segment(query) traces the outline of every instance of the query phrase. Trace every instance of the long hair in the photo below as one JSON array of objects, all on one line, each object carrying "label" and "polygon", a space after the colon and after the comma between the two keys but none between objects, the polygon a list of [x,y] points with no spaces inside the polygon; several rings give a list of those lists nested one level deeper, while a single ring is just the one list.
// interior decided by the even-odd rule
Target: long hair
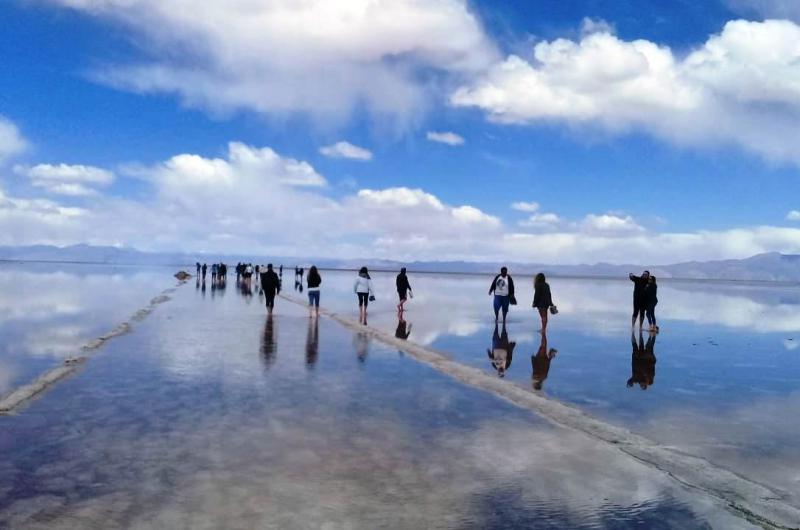
[{"label": "long hair", "polygon": [[367,267],[365,266],[363,266],[359,271],[359,276],[366,277],[364,278],[370,279],[370,278]]},{"label": "long hair", "polygon": [[544,274],[541,272],[535,276],[534,284],[537,285],[544,283],[545,283],[546,279]]},{"label": "long hair", "polygon": [[309,270],[307,279],[310,280],[319,278],[319,274],[317,269],[316,266],[312,265]]}]

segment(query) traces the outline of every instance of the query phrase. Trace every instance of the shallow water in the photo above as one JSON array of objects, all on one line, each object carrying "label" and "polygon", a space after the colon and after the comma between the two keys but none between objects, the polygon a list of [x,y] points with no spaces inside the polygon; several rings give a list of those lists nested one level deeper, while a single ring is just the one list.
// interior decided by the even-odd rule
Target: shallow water
[{"label": "shallow water", "polygon": [[92,339],[112,329],[129,318],[131,314],[148,303],[152,297],[168,286],[176,284],[172,268],[154,267],[150,268],[115,266],[30,263],[25,264],[3,263],[0,267],[0,396],[23,384],[27,383],[43,372],[62,363],[66,358],[80,354],[81,347]]},{"label": "shallow water", "polygon": [[[541,339],[539,318],[530,307],[533,296],[531,277],[515,278],[519,306],[512,306],[506,327],[507,343],[513,345],[510,364],[503,374],[507,381],[533,390],[534,377],[542,380],[540,393],[576,405],[594,415],[690,453],[708,457],[714,462],[779,488],[800,502],[800,424],[792,419],[800,412],[800,287],[725,283],[660,281],[657,314],[661,331],[658,335],[630,331],[632,284],[628,281],[553,278],[549,281],[560,314],[550,317],[545,344]],[[377,298],[369,313],[369,325],[407,336],[409,340],[428,345],[462,362],[496,374],[498,362],[493,365],[488,353],[504,338],[501,325],[495,338],[491,296],[486,295],[492,278],[460,275],[410,275],[416,297],[408,302],[402,324],[397,317],[393,274],[373,274]],[[322,304],[357,318],[351,273],[323,272]]]},{"label": "shallow water", "polygon": [[[327,319],[310,323],[303,309],[280,299],[274,318],[267,320],[258,295],[242,296],[232,283],[223,292],[184,285],[131,333],[113,340],[76,374],[12,416],[1,418],[0,441],[0,526],[12,528],[519,528],[748,528],[747,524],[695,492],[687,492],[666,476],[585,435],[557,427],[490,394],[466,387],[360,334],[355,334]],[[334,275],[326,275],[324,300],[332,300]],[[413,308],[420,313],[425,295],[419,295]],[[377,305],[374,324],[384,317]],[[432,340],[445,340],[447,331]]]}]

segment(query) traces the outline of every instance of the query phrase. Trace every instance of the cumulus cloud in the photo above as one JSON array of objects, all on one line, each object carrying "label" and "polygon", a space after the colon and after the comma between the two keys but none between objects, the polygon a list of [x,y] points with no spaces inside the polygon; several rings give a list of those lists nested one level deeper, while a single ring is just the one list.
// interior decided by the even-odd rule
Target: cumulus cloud
[{"label": "cumulus cloud", "polygon": [[345,141],[339,141],[337,143],[320,148],[320,153],[327,157],[336,158],[344,158],[365,161],[371,160],[373,156],[372,152],[362,147],[357,146]]},{"label": "cumulus cloud", "polygon": [[800,211],[796,210],[792,210],[787,213],[786,218],[787,220],[792,221],[800,221]]},{"label": "cumulus cloud", "polygon": [[28,144],[15,124],[9,120],[0,115],[0,163],[11,157],[20,153],[26,149]]},{"label": "cumulus cloud", "polygon": [[200,3],[183,0],[49,0],[50,2],[124,24],[137,34],[137,42],[150,58],[127,64],[116,64],[95,73],[97,80],[138,93],[164,92],[178,94],[186,105],[220,111],[244,109],[272,115],[300,112],[327,119],[345,119],[359,105],[375,115],[405,124],[428,105],[431,87],[439,74],[467,75],[485,68],[496,56],[495,48],[464,0],[351,0],[343,3],[320,0],[289,2],[282,0],[206,0]]},{"label": "cumulus cloud", "polygon": [[519,225],[523,227],[534,228],[553,228],[562,223],[562,219],[555,213],[535,213],[524,220],[519,222]]},{"label": "cumulus cloud", "polygon": [[645,229],[641,226],[629,215],[623,216],[612,214],[604,214],[600,215],[590,214],[583,219],[582,226],[587,232],[594,233],[604,233],[608,234],[617,233],[626,234],[631,233],[644,232]]},{"label": "cumulus cloud", "polygon": [[84,196],[97,195],[97,190],[92,186],[109,186],[114,180],[114,174],[107,170],[91,166],[60,164],[56,165],[46,164],[40,164],[32,167],[21,165],[16,165],[13,170],[17,175],[24,176],[30,179],[32,185],[44,189],[50,193],[71,196]]},{"label": "cumulus cloud", "polygon": [[784,19],[789,19],[800,23],[800,4],[795,0],[727,0],[727,4],[736,11],[745,15],[758,15],[765,18]]},{"label": "cumulus cloud", "polygon": [[452,146],[456,146],[463,145],[465,142],[464,138],[457,134],[452,132],[436,132],[430,131],[426,133],[426,138],[430,141],[446,144]]},{"label": "cumulus cloud", "polygon": [[562,39],[537,43],[531,61],[513,54],[495,65],[476,81],[463,85],[451,95],[450,104],[461,107],[476,107],[485,111],[490,120],[501,123],[526,124],[549,121],[598,126],[612,133],[641,130],[681,145],[696,146],[735,144],[771,160],[800,164],[800,153],[794,140],[800,133],[800,88],[797,65],[800,54],[800,26],[785,20],[754,22],[738,20],[726,23],[722,31],[684,57],[679,57],[668,47],[645,40],[624,41],[601,27],[577,41]]}]

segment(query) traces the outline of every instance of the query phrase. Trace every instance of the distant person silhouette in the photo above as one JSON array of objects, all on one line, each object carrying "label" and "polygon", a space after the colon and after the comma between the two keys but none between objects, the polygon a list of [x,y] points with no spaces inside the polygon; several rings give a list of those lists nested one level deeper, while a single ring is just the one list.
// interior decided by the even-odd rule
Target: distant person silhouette
[{"label": "distant person silhouette", "polygon": [[503,322],[505,323],[510,304],[516,304],[513,280],[509,274],[505,266],[501,268],[500,273],[493,280],[488,293],[490,295],[494,294],[494,300],[493,305],[496,324],[498,321],[498,316],[501,309],[502,309]]},{"label": "distant person silhouette", "polygon": [[644,300],[645,302],[645,311],[649,326],[649,332],[658,333],[659,331],[655,315],[655,308],[658,303],[657,290],[657,284],[656,277],[651,275],[648,279],[648,282],[645,288]]},{"label": "distant person silhouette", "polygon": [[494,328],[492,339],[492,347],[487,349],[487,353],[493,367],[497,372],[499,377],[504,377],[507,370],[511,364],[513,356],[513,351],[517,342],[510,342],[508,336],[505,322],[502,326],[502,331],[498,332],[498,323],[496,322]]},{"label": "distant person silhouette", "polygon": [[307,276],[307,280],[310,317],[319,316],[320,290],[320,286],[322,281],[321,277],[316,266],[312,265]]},{"label": "distant person silhouette", "polygon": [[412,289],[406,273],[406,269],[404,266],[400,271],[396,278],[396,285],[399,301],[397,308],[401,314],[404,310],[404,304],[406,303],[409,293],[413,297]]},{"label": "distant person silhouette", "polygon": [[313,368],[316,363],[318,358],[319,338],[319,322],[316,318],[315,319],[309,320],[306,341],[306,366],[309,368]]},{"label": "distant person silhouette", "polygon": [[532,385],[534,390],[541,390],[544,382],[548,377],[551,361],[557,354],[557,350],[552,348],[548,350],[548,343],[546,333],[542,332],[541,337],[540,345],[538,350],[535,354],[531,356],[532,370]]},{"label": "distant person silhouette", "polygon": [[201,268],[202,274],[202,279],[203,283],[205,283],[207,271],[207,265],[204,263]]},{"label": "distant person silhouette", "polygon": [[270,369],[275,362],[277,353],[276,338],[276,329],[272,315],[270,312],[266,318],[264,328],[261,339],[260,349],[261,357],[266,369]]},{"label": "distant person silhouette", "polygon": [[639,326],[641,330],[645,316],[646,300],[645,288],[648,282],[650,272],[645,270],[641,276],[636,276],[632,273],[629,274],[629,279],[634,283],[633,304],[632,327],[634,327],[637,319],[639,319]]},{"label": "distant person silhouette", "polygon": [[218,271],[218,264],[214,263],[213,263],[211,267],[212,284],[216,284]]},{"label": "distant person silhouette", "polygon": [[534,283],[534,297],[532,305],[538,312],[541,320],[541,333],[545,334],[548,322],[548,312],[553,304],[551,292],[549,284],[546,281],[545,275],[540,272],[535,276]]},{"label": "distant person silhouette", "polygon": [[280,280],[277,274],[274,271],[271,263],[267,265],[267,269],[261,273],[261,287],[265,296],[265,303],[268,314],[272,315],[276,295],[280,292]]},{"label": "distant person silhouette", "polygon": [[279,267],[279,277],[283,278],[282,277],[283,267],[282,263]]},{"label": "distant person silhouette", "polygon": [[196,275],[199,277],[201,273],[201,264],[198,262],[196,262]]},{"label": "distant person silhouette", "polygon": [[654,384],[656,360],[654,349],[656,338],[656,333],[650,333],[646,345],[640,329],[638,344],[635,335],[631,334],[632,353],[631,368],[632,376],[627,382],[627,387],[633,387],[636,383],[643,391]]},{"label": "distant person silhouette", "polygon": [[367,309],[369,301],[375,300],[373,287],[367,267],[361,267],[353,287],[354,291],[357,295],[360,315],[358,321],[364,325],[367,325]]},{"label": "distant person silhouette", "polygon": [[403,317],[403,311],[398,312],[398,323],[395,332],[395,337],[403,340],[407,340],[411,333],[412,325],[406,321]]}]

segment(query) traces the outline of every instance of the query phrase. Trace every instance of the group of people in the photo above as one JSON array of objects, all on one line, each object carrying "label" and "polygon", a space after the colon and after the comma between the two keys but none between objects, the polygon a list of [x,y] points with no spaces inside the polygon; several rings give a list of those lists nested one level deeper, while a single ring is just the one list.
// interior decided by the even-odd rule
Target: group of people
[{"label": "group of people", "polygon": [[[502,267],[499,274],[495,276],[490,286],[488,294],[494,296],[493,306],[496,324],[499,319],[500,312],[502,312],[502,320],[505,325],[509,306],[517,304],[513,279],[508,273],[507,267]],[[541,321],[541,327],[540,331],[545,334],[548,321],[548,313],[557,314],[558,310],[553,301],[550,287],[544,274],[540,272],[535,276],[533,284],[534,288],[534,295],[532,306],[539,314]]]},{"label": "group of people", "polygon": [[659,331],[655,315],[655,309],[658,302],[656,277],[652,275],[646,270],[639,276],[629,273],[629,279],[634,283],[633,304],[632,327],[634,327],[638,317],[639,323],[639,328],[643,328],[643,323],[646,315],[649,326],[649,331],[653,333],[658,333]]},{"label": "group of people", "polygon": [[[213,263],[210,268],[211,270],[211,280],[213,285],[224,284],[227,278],[227,266],[223,263]],[[203,283],[205,283],[207,274],[209,268],[206,263],[201,264],[196,261],[196,270],[198,279],[202,278]]]}]

